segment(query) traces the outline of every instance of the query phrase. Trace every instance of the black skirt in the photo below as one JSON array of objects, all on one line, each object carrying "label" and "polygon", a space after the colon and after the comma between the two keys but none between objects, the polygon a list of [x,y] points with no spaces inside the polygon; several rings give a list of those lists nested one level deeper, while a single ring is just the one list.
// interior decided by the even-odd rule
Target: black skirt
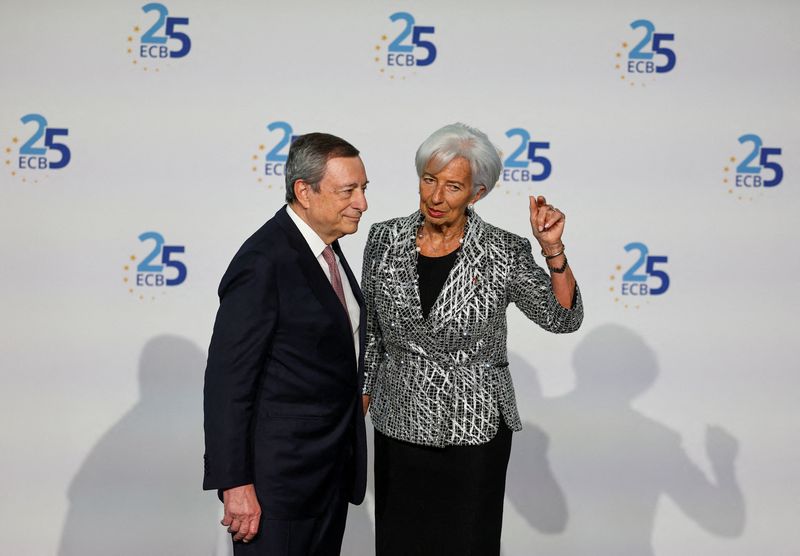
[{"label": "black skirt", "polygon": [[510,454],[512,433],[501,418],[499,432],[489,443],[476,446],[451,446],[443,448],[428,447],[397,440],[375,430],[376,556],[499,556],[506,472]]}]

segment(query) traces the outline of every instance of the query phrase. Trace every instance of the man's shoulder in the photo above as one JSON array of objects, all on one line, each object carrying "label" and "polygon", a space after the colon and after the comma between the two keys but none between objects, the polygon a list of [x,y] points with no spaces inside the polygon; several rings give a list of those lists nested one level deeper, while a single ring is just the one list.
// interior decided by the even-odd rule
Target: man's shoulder
[{"label": "man's shoulder", "polygon": [[237,254],[254,253],[263,255],[269,258],[280,255],[287,245],[286,237],[286,233],[283,220],[290,220],[285,213],[285,209],[281,209],[273,217],[268,220],[257,230],[243,242]]}]

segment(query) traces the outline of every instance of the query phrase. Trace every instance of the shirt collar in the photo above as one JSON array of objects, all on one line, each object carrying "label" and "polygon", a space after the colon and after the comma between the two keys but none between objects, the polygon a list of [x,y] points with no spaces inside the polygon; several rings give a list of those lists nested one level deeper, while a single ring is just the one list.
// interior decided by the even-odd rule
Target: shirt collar
[{"label": "shirt collar", "polygon": [[327,245],[313,229],[296,213],[291,205],[287,205],[287,212],[289,216],[295,224],[306,241],[313,254],[317,259],[320,256]]}]

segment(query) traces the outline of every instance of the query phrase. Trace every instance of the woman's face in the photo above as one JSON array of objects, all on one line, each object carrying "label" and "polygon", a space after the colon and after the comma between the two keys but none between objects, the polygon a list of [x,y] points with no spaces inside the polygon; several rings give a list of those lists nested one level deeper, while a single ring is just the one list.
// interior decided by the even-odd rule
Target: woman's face
[{"label": "woman's face", "polygon": [[484,191],[482,186],[474,196],[470,164],[465,158],[457,157],[437,172],[433,172],[429,161],[420,180],[420,210],[426,219],[432,224],[439,226],[449,226],[457,224],[464,217],[466,209],[469,204],[478,200]]}]

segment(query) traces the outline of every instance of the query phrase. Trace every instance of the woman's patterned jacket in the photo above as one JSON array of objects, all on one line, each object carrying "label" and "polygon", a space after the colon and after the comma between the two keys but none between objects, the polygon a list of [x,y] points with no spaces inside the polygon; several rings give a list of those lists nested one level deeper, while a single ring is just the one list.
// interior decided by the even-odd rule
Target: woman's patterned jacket
[{"label": "woman's patterned jacket", "polygon": [[563,308],[553,294],[549,275],[533,261],[530,241],[484,222],[470,210],[461,250],[443,287],[427,318],[423,319],[418,286],[416,236],[424,218],[418,210],[415,214],[372,225],[364,254],[362,285],[366,303],[367,317],[364,394],[371,395],[370,413],[375,428],[388,436],[413,443],[434,446],[483,444],[493,438],[498,430],[500,411],[511,430],[522,429],[507,361],[507,306],[514,302],[529,319],[551,332],[565,333],[577,330],[582,322],[583,309],[580,291],[576,288],[572,309]]}]

